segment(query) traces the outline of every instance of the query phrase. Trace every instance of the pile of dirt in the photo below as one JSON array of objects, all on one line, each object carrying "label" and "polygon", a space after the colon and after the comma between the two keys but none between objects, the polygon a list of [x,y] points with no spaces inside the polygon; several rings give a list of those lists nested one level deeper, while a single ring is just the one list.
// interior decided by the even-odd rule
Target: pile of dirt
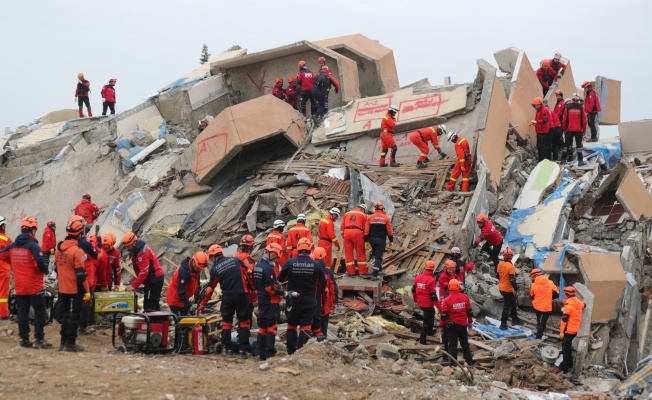
[{"label": "pile of dirt", "polygon": [[530,352],[526,351],[517,358],[508,360],[500,359],[496,361],[493,378],[506,384],[510,387],[539,391],[543,391],[547,390],[562,393],[574,387],[572,383],[559,375],[552,373]]}]

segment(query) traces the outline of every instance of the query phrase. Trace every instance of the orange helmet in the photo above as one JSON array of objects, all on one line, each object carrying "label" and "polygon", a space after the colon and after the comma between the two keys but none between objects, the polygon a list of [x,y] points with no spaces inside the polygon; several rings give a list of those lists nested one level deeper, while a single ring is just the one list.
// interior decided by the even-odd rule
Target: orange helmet
[{"label": "orange helmet", "polygon": [[280,77],[276,77],[275,79],[275,83],[283,83],[283,79]]},{"label": "orange helmet", "polygon": [[245,235],[241,238],[240,245],[241,246],[252,247],[254,244],[254,239],[252,235]]},{"label": "orange helmet", "polygon": [[542,67],[546,68],[550,67],[550,61],[548,59],[544,59],[542,62]]},{"label": "orange helmet", "polygon": [[325,63],[326,61],[326,60],[323,56],[318,58],[318,63]]},{"label": "orange helmet", "polygon": [[374,205],[374,209],[379,210],[385,210],[385,208],[382,202],[376,202]]},{"label": "orange helmet", "polygon": [[290,77],[288,77],[288,83],[291,83],[296,82],[296,78],[292,76]]},{"label": "orange helmet", "polygon": [[82,73],[78,73],[78,79],[80,79],[84,77],[84,74]]},{"label": "orange helmet", "polygon": [[108,232],[102,237],[107,237],[107,236],[111,238],[113,244],[115,244],[117,240],[117,239],[114,233],[110,232]]},{"label": "orange helmet", "polygon": [[221,246],[217,244],[214,244],[210,246],[207,252],[208,256],[214,256],[223,254],[223,250]]},{"label": "orange helmet", "polygon": [[456,263],[452,260],[447,260],[445,264],[444,265],[445,269],[452,269],[456,268]]},{"label": "orange helmet", "polygon": [[448,287],[449,291],[459,291],[460,289],[460,284],[458,280],[456,279],[451,279],[448,284]]},{"label": "orange helmet", "polygon": [[123,236],[122,240],[122,244],[126,247],[130,247],[134,245],[138,239],[138,238],[133,232],[129,232]]},{"label": "orange helmet", "polygon": [[435,265],[434,261],[430,260],[426,261],[425,270],[430,271],[434,271],[435,267]]},{"label": "orange helmet", "polygon": [[486,222],[487,218],[485,214],[480,214],[476,217],[476,221],[479,222]]},{"label": "orange helmet", "polygon": [[539,276],[543,275],[542,271],[538,268],[535,268],[531,270],[530,275],[531,278],[534,279]]},{"label": "orange helmet", "polygon": [[514,255],[512,250],[510,248],[506,248],[503,253],[503,258],[506,260],[510,260],[512,259]]},{"label": "orange helmet", "polygon": [[541,105],[543,102],[541,97],[537,97],[533,99],[532,103],[533,107],[535,105]]},{"label": "orange helmet", "polygon": [[318,247],[314,249],[312,256],[315,260],[325,260],[326,256],[326,250],[322,247]]},{"label": "orange helmet", "polygon": [[95,233],[91,233],[91,234],[87,236],[87,240],[91,242],[97,242],[97,238]]},{"label": "orange helmet", "polygon": [[109,234],[105,234],[107,235],[102,236],[102,243],[103,245],[107,245],[111,248],[113,248],[115,243],[115,242]]},{"label": "orange helmet", "polygon": [[298,62],[298,67],[300,68],[305,66],[306,64],[306,62],[302,60]]},{"label": "orange helmet", "polygon": [[297,250],[300,251],[310,251],[312,246],[312,244],[308,238],[301,238],[298,242],[297,246]]},{"label": "orange helmet", "polygon": [[571,286],[568,286],[564,288],[564,294],[569,297],[572,297],[576,295],[576,290],[575,288]]},{"label": "orange helmet", "polygon": [[270,252],[276,253],[278,257],[280,257],[282,253],[283,250],[280,244],[276,243],[271,243],[265,247],[265,251]]},{"label": "orange helmet", "polygon": [[21,220],[20,227],[22,229],[29,229],[34,228],[38,230],[38,224],[36,218],[27,216],[29,217],[25,217]]},{"label": "orange helmet", "polygon": [[586,88],[591,86],[591,82],[587,81],[583,82],[581,86],[582,88]]},{"label": "orange helmet", "polygon": [[209,257],[205,252],[201,251],[196,253],[192,256],[192,259],[196,267],[200,269],[203,269],[207,267],[209,263]]},{"label": "orange helmet", "polygon": [[66,232],[72,236],[76,236],[80,234],[84,231],[86,224],[84,217],[77,215],[75,215],[68,220],[66,227]]}]

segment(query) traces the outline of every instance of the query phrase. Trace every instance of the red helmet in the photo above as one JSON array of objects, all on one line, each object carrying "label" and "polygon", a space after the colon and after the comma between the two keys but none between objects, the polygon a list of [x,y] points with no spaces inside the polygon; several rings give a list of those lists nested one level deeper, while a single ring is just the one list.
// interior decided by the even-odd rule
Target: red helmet
[{"label": "red helmet", "polygon": [[282,253],[283,250],[280,244],[276,243],[271,243],[265,247],[265,251],[270,252],[276,253],[278,257],[280,257]]},{"label": "red helmet", "polygon": [[242,237],[240,242],[240,246],[252,247],[254,244],[254,239],[252,235],[248,235],[248,234]]},{"label": "red helmet", "polygon": [[312,244],[309,239],[305,238],[301,238],[298,242],[297,246],[297,250],[300,251],[310,251],[312,246]]},{"label": "red helmet", "polygon": [[426,261],[425,270],[432,271],[436,270],[435,269],[435,265],[434,261],[430,260]]},{"label": "red helmet", "polygon": [[28,216],[22,219],[20,224],[20,228],[23,229],[32,228],[36,228],[38,231],[38,224],[36,218]]},{"label": "red helmet", "polygon": [[86,224],[84,217],[76,215],[69,219],[66,228],[66,232],[72,236],[76,236],[80,234],[84,231]]},{"label": "red helmet", "polygon": [[130,247],[134,245],[138,239],[138,238],[133,232],[129,232],[123,236],[122,240],[122,244],[126,247]]},{"label": "red helmet", "polygon": [[54,229],[56,228],[56,222],[54,221],[48,221],[47,223],[47,227],[51,227],[49,228]]},{"label": "red helmet", "polygon": [[318,58],[318,63],[325,63],[326,61],[326,60],[323,56]]},{"label": "red helmet", "polygon": [[83,195],[82,198],[90,202],[91,200],[91,195],[87,193]]},{"label": "red helmet", "polygon": [[476,217],[476,221],[479,222],[486,222],[487,218],[485,214],[480,214]]},{"label": "red helmet", "polygon": [[448,284],[448,287],[449,291],[459,291],[460,289],[460,284],[458,280],[456,279],[451,279]]},{"label": "red helmet", "polygon": [[513,251],[509,248],[506,248],[503,253],[503,258],[506,260],[510,260],[512,259],[514,255]]},{"label": "red helmet", "polygon": [[196,253],[195,253],[192,258],[193,261],[196,267],[200,269],[203,269],[207,267],[209,263],[209,257],[205,252],[201,251]]},{"label": "red helmet", "polygon": [[214,244],[210,246],[207,252],[208,256],[214,256],[223,254],[223,250],[221,246],[217,244]]},{"label": "red helmet", "polygon": [[315,260],[325,260],[327,253],[326,255],[326,250],[322,247],[318,247],[314,249],[312,256]]}]

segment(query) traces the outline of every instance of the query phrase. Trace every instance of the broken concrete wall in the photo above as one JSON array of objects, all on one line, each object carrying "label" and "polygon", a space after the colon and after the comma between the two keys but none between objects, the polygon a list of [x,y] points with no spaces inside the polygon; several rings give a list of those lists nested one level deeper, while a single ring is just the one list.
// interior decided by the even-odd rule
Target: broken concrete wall
[{"label": "broken concrete wall", "polygon": [[542,89],[534,70],[527,57],[525,52],[519,52],[514,74],[511,79],[511,89],[509,98],[510,108],[510,122],[519,135],[523,138],[529,135],[533,145],[536,145],[536,133],[533,127],[528,127],[528,122],[534,118],[535,112],[532,106],[532,100],[536,97],[543,97]]},{"label": "broken concrete wall", "polygon": [[151,99],[129,110],[117,114],[114,118],[116,121],[117,137],[119,137],[136,130],[139,122],[154,117],[160,117],[161,115],[156,105],[154,100]]},{"label": "broken concrete wall", "polygon": [[78,118],[79,114],[77,109],[62,109],[60,110],[52,111],[37,118],[38,121],[43,124],[51,124],[61,122],[65,122],[71,119]]},{"label": "broken concrete wall", "polygon": [[622,122],[618,125],[618,129],[622,152],[627,155],[645,152],[652,152],[652,119],[648,119],[644,120]]},{"label": "broken concrete wall", "polygon": [[611,79],[600,76],[597,76],[595,84],[595,89],[596,93],[599,97],[602,110],[598,115],[598,122],[602,125],[616,125],[620,123],[621,107],[621,81]]},{"label": "broken concrete wall", "polygon": [[487,168],[481,165],[478,171],[478,182],[474,191],[468,207],[466,211],[462,226],[455,238],[455,245],[459,247],[466,255],[474,240],[480,232],[476,222],[477,215],[482,214],[488,214],[489,210],[489,204],[487,187],[489,171]]},{"label": "broken concrete wall", "polygon": [[652,217],[652,197],[646,188],[642,180],[634,168],[630,168],[627,172],[618,189],[616,192],[616,196],[633,219],[637,221],[643,217],[649,218]]}]

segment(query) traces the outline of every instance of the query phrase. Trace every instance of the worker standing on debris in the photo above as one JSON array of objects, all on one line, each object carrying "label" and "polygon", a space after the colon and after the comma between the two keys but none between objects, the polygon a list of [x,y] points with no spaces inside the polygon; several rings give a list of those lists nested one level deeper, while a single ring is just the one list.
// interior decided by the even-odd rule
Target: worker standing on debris
[{"label": "worker standing on debris", "polygon": [[[322,341],[325,337],[321,330],[321,322],[322,310],[325,303],[329,298],[329,286],[328,283],[323,287],[318,286],[317,294],[315,292],[315,299],[317,304],[311,326],[311,330],[312,334],[318,341]],[[320,265],[320,268],[325,269],[325,264],[326,252],[324,248],[320,247],[316,247],[309,256]],[[328,278],[325,279],[328,281]]]},{"label": "worker standing on debris", "polygon": [[296,85],[296,77],[288,77],[288,86],[285,90],[285,101],[292,106],[295,110],[298,109],[298,104],[299,92]]},{"label": "worker standing on debris", "polygon": [[456,277],[462,286],[462,292],[464,292],[465,274],[473,270],[474,268],[474,262],[468,262],[461,257],[461,251],[459,247],[453,247],[451,250],[451,259],[455,264],[455,270],[454,272]]},{"label": "worker standing on debris", "polygon": [[301,60],[298,64],[299,70],[297,76],[297,83],[300,90],[299,105],[300,103],[300,112],[307,118],[306,104],[308,100],[311,102],[311,115],[314,115],[317,109],[317,105],[312,93],[312,89],[314,85],[315,75],[313,72],[308,69],[305,61]]},{"label": "worker standing on debris", "polygon": [[49,259],[51,255],[53,255],[56,248],[57,241],[56,240],[56,225],[55,221],[49,221],[46,226],[42,238],[41,247],[41,251],[43,252],[46,263],[49,265]]},{"label": "worker standing on debris", "polygon": [[281,253],[275,262],[274,267],[274,271],[277,276],[280,271],[280,267],[285,264],[288,259],[286,239],[285,235],[283,233],[285,226],[285,222],[279,219],[274,221],[273,225],[273,229],[271,233],[267,236],[266,246],[276,242],[281,248]]},{"label": "worker standing on debris", "polygon": [[442,124],[435,127],[434,126],[420,129],[412,132],[409,137],[411,141],[421,152],[416,164],[417,168],[426,168],[426,163],[430,161],[427,156],[429,153],[429,142],[432,142],[435,149],[442,158],[446,158],[446,154],[442,152],[438,142],[438,137],[447,133],[446,126]]},{"label": "worker standing on debris", "polygon": [[[327,72],[333,81],[336,82],[336,80],[333,76],[332,70],[326,65],[326,61],[325,57],[321,56],[323,57],[319,57],[318,62],[320,66],[320,72],[323,70],[327,71]],[[328,87],[326,97],[325,95],[324,110],[324,114],[327,113],[329,109],[328,104],[328,100],[330,89],[330,87]],[[339,81],[338,84],[336,94],[340,90]]]},{"label": "worker standing on debris", "polygon": [[485,214],[479,214],[476,218],[477,224],[481,231],[475,242],[475,246],[478,247],[483,239],[485,240],[485,244],[482,246],[481,250],[488,253],[492,261],[495,269],[498,265],[499,257],[503,242],[503,237],[490,220],[488,220]]},{"label": "worker standing on debris", "polygon": [[[467,326],[472,323],[473,319],[472,307],[468,296],[460,292],[460,284],[455,278],[449,282],[449,287],[450,295],[443,300],[441,317],[445,324],[447,332],[448,342],[448,352],[455,361],[457,358],[457,351],[458,341],[462,348],[464,359],[470,367],[476,363],[473,359],[468,340]],[[452,360],[449,365],[454,366],[455,364]]]},{"label": "worker standing on debris", "polygon": [[544,276],[540,268],[535,268],[530,272],[530,276],[533,281],[530,290],[530,297],[532,300],[532,305],[535,310],[537,319],[537,324],[536,339],[541,339],[549,317],[552,311],[552,300],[559,297],[559,290],[557,286],[545,276]]},{"label": "worker standing on debris", "polygon": [[497,271],[499,282],[499,291],[503,298],[503,308],[500,329],[504,330],[508,329],[507,324],[507,319],[511,316],[513,325],[518,325],[520,321],[517,315],[516,294],[517,289],[516,276],[516,270],[511,261],[513,258],[513,251],[507,247],[503,253],[503,260],[498,264]]},{"label": "worker standing on debris", "polygon": [[338,248],[341,247],[335,232],[335,223],[341,214],[340,208],[334,207],[329,210],[329,215],[328,215],[320,221],[318,229],[318,246],[323,248],[326,252],[325,263],[328,268],[332,268],[332,251],[333,245]]},{"label": "worker standing on debris", "polygon": [[396,162],[397,145],[393,136],[395,128],[397,123],[396,118],[396,114],[398,113],[398,109],[395,105],[391,105],[389,108],[387,113],[381,121],[381,130],[380,134],[381,144],[381,149],[379,165],[383,167],[387,166],[385,160],[387,152],[391,150],[389,167],[397,167],[401,165]]},{"label": "worker standing on debris", "polygon": [[283,87],[283,79],[280,77],[276,77],[275,80],[275,85],[272,90],[272,95],[284,101],[285,101],[285,97],[286,95],[285,90]]},{"label": "worker standing on debris", "polygon": [[435,264],[433,260],[428,260],[425,265],[424,272],[416,277],[412,289],[412,295],[413,299],[423,311],[423,324],[419,340],[419,344],[426,345],[426,336],[434,329],[435,307],[435,302],[437,301],[436,284],[434,276]]},{"label": "worker standing on debris", "polygon": [[565,64],[560,61],[561,57],[561,53],[556,53],[553,58],[554,59],[549,60],[549,63],[550,67],[555,73],[558,78],[561,78],[565,72],[567,68],[566,64]]},{"label": "worker standing on debris", "polygon": [[67,235],[62,242],[58,244],[55,254],[55,261],[57,266],[59,285],[59,299],[63,313],[61,323],[61,336],[60,351],[79,352],[84,350],[82,346],[76,344],[79,323],[81,314],[82,304],[90,302],[91,298],[88,282],[84,268],[85,253],[78,245],[85,228],[85,219],[81,216],[75,215],[69,219],[66,228]]},{"label": "worker standing on debris", "polygon": [[75,96],[75,101],[78,105],[79,109],[79,117],[82,118],[86,116],[83,113],[83,105],[85,104],[88,112],[88,116],[92,118],[92,113],[89,99],[90,87],[90,82],[84,78],[84,74],[79,72],[78,77],[78,82],[76,87]]},{"label": "worker standing on debris", "polygon": [[456,272],[456,263],[452,260],[447,260],[444,265],[443,270],[439,276],[438,280],[439,288],[439,297],[447,297],[449,293],[448,287],[449,283],[452,279],[457,279],[460,284],[463,284],[463,281],[459,279],[460,277]]},{"label": "worker standing on debris", "polygon": [[551,141],[549,133],[550,130],[552,117],[549,108],[543,104],[541,97],[537,97],[533,99],[532,106],[535,110],[535,119],[529,122],[527,126],[535,126],[535,130],[537,135],[537,140],[538,160],[542,161],[545,159],[550,159],[550,143]]},{"label": "worker standing on debris", "polygon": [[247,280],[251,286],[248,289],[250,306],[247,320],[251,321],[253,314],[254,304],[257,300],[257,293],[254,286],[251,274],[252,274],[256,263],[251,254],[254,244],[254,239],[252,235],[247,234],[242,236],[238,250],[234,255],[237,258],[246,266],[249,276]]},{"label": "worker standing on debris", "polygon": [[[10,311],[8,305],[10,289],[10,283],[11,277],[10,264],[0,258],[0,320],[5,320],[10,318]],[[1,250],[12,243],[11,238],[5,233],[6,225],[6,221],[4,217],[0,216],[0,250]]]},{"label": "worker standing on debris", "polygon": [[461,192],[469,192],[469,177],[471,172],[472,158],[469,143],[465,138],[459,138],[457,132],[448,132],[448,141],[453,142],[457,158],[456,157],[456,162],[449,181],[446,188],[450,193],[455,187],[460,174],[462,177],[462,183]]},{"label": "worker standing on debris", "polygon": [[572,100],[566,107],[566,111],[562,123],[562,128],[565,132],[566,142],[566,150],[567,160],[569,163],[573,161],[573,141],[575,141],[578,163],[579,167],[586,164],[583,160],[583,136],[587,126],[587,116],[581,103],[579,94],[573,93]]},{"label": "worker standing on debris", "polygon": [[209,256],[204,252],[196,252],[192,257],[188,257],[184,259],[174,273],[168,287],[165,300],[169,307],[171,312],[178,316],[194,315],[197,307],[190,301],[190,297],[195,297],[196,301],[197,299],[201,271],[209,265]]},{"label": "worker standing on debris", "polygon": [[[311,327],[317,306],[316,297],[319,288],[325,288],[327,283],[321,265],[309,256],[313,244],[306,238],[301,238],[297,245],[298,257],[291,258],[283,267],[279,276],[279,282],[288,281],[287,291],[291,293],[296,291],[297,297],[293,299],[293,305],[288,315],[287,338],[287,351],[290,355],[303,346],[312,336]],[[296,331],[299,327],[300,334]]]},{"label": "worker standing on debris", "polygon": [[107,109],[110,109],[111,115],[115,115],[116,94],[115,87],[116,82],[116,78],[110,78],[108,84],[103,86],[101,92],[101,96],[103,100],[103,109],[102,116],[106,115]]},{"label": "worker standing on debris", "polygon": [[553,83],[558,80],[557,73],[554,69],[550,68],[550,62],[548,59],[544,59],[541,64],[541,67],[536,71],[536,75],[538,79],[541,84],[543,91],[543,96],[545,97],[550,87]]},{"label": "worker standing on debris", "polygon": [[[558,118],[560,122],[562,122],[565,114],[566,108],[566,102],[563,96],[563,92],[560,90],[555,90],[555,94],[557,101],[552,111]],[[565,142],[563,134],[563,128],[562,130],[562,143],[559,144],[560,148],[558,151],[562,150],[561,151],[561,161],[565,161],[565,150],[564,152],[565,146]]]},{"label": "worker standing on debris", "polygon": [[389,248],[391,249],[393,245],[393,233],[391,219],[386,214],[384,205],[380,202],[376,202],[374,206],[374,213],[367,218],[364,234],[366,242],[370,243],[374,260],[374,265],[372,269],[372,280],[378,280],[380,275],[386,275],[382,270],[382,260],[386,246],[386,239],[389,239]]},{"label": "worker standing on debris", "polygon": [[236,257],[225,257],[222,253],[218,253],[216,262],[211,269],[209,285],[197,311],[198,315],[203,313],[205,305],[210,301],[215,287],[220,284],[222,295],[220,310],[223,320],[221,339],[227,357],[233,357],[233,347],[231,336],[234,314],[239,320],[238,339],[239,356],[245,359],[250,348],[249,344],[251,321],[249,317],[250,297],[249,292],[254,285],[246,265]]},{"label": "worker standing on debris", "polygon": [[354,276],[356,273],[356,258],[358,271],[360,275],[368,275],[367,259],[365,249],[364,231],[366,226],[367,218],[367,206],[364,204],[360,204],[353,210],[346,213],[340,226],[340,231],[342,232],[344,245],[346,271],[349,276]]},{"label": "worker standing on debris", "polygon": [[563,302],[563,306],[562,310],[563,316],[560,323],[560,333],[559,337],[562,341],[562,353],[563,359],[559,367],[562,372],[566,373],[573,366],[572,351],[572,340],[576,337],[579,330],[585,305],[581,300],[577,299],[575,287],[567,286],[564,290],[564,294],[567,298]]},{"label": "worker standing on debris", "polygon": [[550,136],[550,142],[551,160],[555,162],[559,162],[559,149],[562,147],[564,142],[563,137],[563,133],[560,120],[555,112],[550,112],[551,121],[549,134]]},{"label": "worker standing on debris", "polygon": [[[313,253],[313,257],[321,266],[327,281],[327,285],[321,294],[321,299],[317,299],[320,305],[320,314],[318,319],[320,322],[319,332],[322,338],[326,338],[327,334],[329,318],[331,311],[337,307],[338,301],[338,286],[333,270],[327,267],[325,262],[326,256],[326,251],[320,247],[316,247]],[[315,320],[313,320],[313,333],[318,329],[314,324]]]},{"label": "worker standing on debris", "polygon": [[120,251],[115,246],[115,235],[111,233],[106,233],[102,238],[102,243],[107,262],[106,275],[107,273],[106,280],[107,284],[113,291],[117,291],[120,287],[121,281],[122,268],[120,263],[121,257]]},{"label": "worker standing on debris", "polygon": [[280,312],[279,308],[280,298],[285,297],[286,293],[280,286],[278,282],[274,267],[282,252],[281,246],[277,242],[266,245],[265,254],[256,264],[253,271],[253,279],[258,295],[258,316],[257,320],[259,328],[257,338],[257,344],[260,360],[265,360],[269,357],[273,357],[276,353],[275,346],[275,340],[278,329],[277,325]]},{"label": "worker standing on debris", "polygon": [[88,233],[90,230],[94,221],[99,217],[99,209],[97,205],[92,202],[90,194],[87,193],[82,196],[81,202],[76,206],[74,211],[76,215],[80,215],[85,218],[86,224],[86,228],[85,232]]},{"label": "worker standing on debris", "polygon": [[587,117],[588,126],[590,127],[591,136],[588,142],[597,142],[597,123],[596,119],[598,113],[602,111],[599,99],[594,90],[591,82],[586,81],[581,85],[585,93],[585,97],[584,106]]},{"label": "worker standing on debris", "polygon": [[335,92],[338,93],[340,88],[340,84],[332,75],[332,73],[327,66],[323,66],[315,77],[314,84],[312,90],[312,94],[317,103],[317,109],[315,115],[316,119],[322,117],[327,111],[328,98],[331,86],[335,87]]},{"label": "worker standing on debris", "polygon": [[300,239],[304,238],[308,239],[311,244],[313,243],[312,233],[309,227],[306,226],[307,217],[303,213],[298,215],[296,221],[296,225],[289,230],[288,234],[287,243],[287,247],[288,255],[292,258],[297,257],[298,253],[297,246]]},{"label": "worker standing on debris", "polygon": [[122,244],[124,245],[132,259],[133,268],[137,278],[125,289],[128,291],[133,291],[139,288],[140,284],[144,284],[144,303],[143,308],[147,311],[160,311],[160,299],[162,288],[164,281],[164,272],[155,253],[144,241],[140,239],[132,232],[128,232],[122,239]]}]

